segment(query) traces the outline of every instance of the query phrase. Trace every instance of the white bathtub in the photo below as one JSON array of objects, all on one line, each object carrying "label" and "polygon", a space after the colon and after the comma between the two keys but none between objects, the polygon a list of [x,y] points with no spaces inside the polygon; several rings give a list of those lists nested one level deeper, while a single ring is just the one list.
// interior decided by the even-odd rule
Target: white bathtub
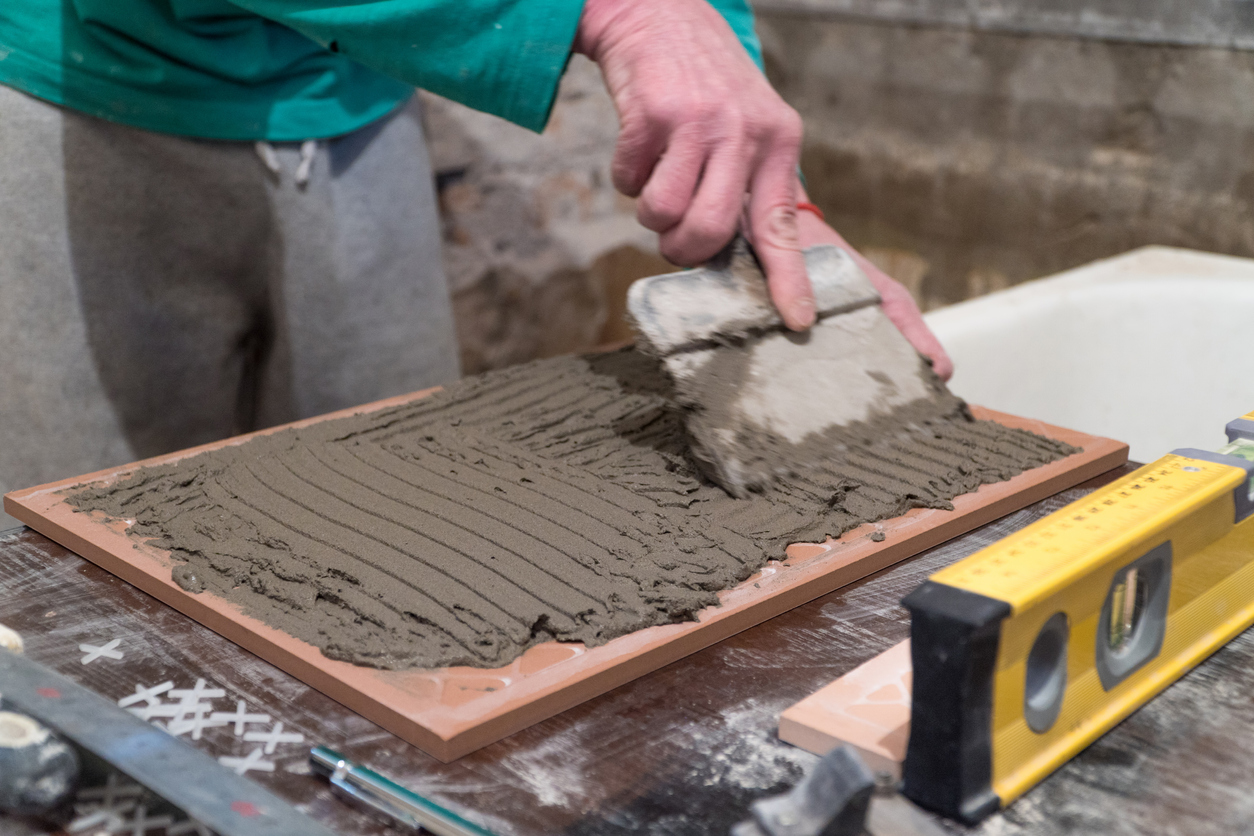
[{"label": "white bathtub", "polygon": [[1224,423],[1254,409],[1254,260],[1162,247],[1149,247],[928,313],[925,318],[955,361],[952,390],[974,403],[1129,442],[1133,460],[1150,461],[1178,447],[1216,448],[1225,442]]}]

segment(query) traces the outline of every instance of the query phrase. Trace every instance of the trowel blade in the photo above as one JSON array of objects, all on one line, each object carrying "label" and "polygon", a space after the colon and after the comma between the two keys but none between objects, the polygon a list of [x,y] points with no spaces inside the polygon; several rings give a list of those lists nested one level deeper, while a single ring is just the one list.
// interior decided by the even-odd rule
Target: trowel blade
[{"label": "trowel blade", "polygon": [[849,255],[835,246],[819,246],[804,252],[816,298],[819,320],[807,333],[788,332],[768,296],[764,277],[753,256],[743,251],[703,268],[639,280],[629,291],[628,306],[646,350],[659,356],[673,379],[678,402],[685,407],[693,451],[707,475],[737,497],[763,488],[838,444],[839,431],[861,424],[912,401],[934,395],[934,376],[925,362],[883,313],[877,291]]}]

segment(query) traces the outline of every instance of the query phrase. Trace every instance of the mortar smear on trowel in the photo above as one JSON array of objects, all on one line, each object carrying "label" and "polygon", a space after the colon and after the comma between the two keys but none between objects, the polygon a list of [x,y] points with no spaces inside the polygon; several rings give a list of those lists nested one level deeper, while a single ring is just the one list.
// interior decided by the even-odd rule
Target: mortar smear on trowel
[{"label": "mortar smear on trowel", "polygon": [[878,292],[850,256],[838,247],[824,245],[805,250],[805,260],[816,298],[817,323],[806,333],[788,331],[768,296],[765,279],[754,255],[742,244],[727,250],[707,267],[639,280],[629,290],[628,308],[645,350],[660,357],[673,381],[677,402],[685,409],[693,453],[708,476],[737,497],[764,488],[779,477],[790,475],[820,457],[835,454],[854,437],[865,436],[865,425],[920,400],[932,400],[946,390],[931,368],[883,313]]}]

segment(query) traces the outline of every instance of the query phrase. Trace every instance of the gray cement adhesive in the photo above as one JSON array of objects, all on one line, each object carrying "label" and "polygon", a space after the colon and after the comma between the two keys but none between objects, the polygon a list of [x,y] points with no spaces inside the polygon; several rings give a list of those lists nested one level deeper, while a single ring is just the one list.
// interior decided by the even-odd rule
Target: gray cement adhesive
[{"label": "gray cement adhesive", "polygon": [[214,591],[259,619],[317,646],[329,657],[389,669],[459,665],[499,667],[535,644],[555,640],[598,644],[650,625],[688,620],[793,542],[821,541],[867,522],[895,517],[914,507],[951,508],[952,497],[1076,452],[1066,444],[971,417],[964,404],[936,381],[935,396],[914,402],[870,423],[853,427],[812,463],[746,499],[736,499],[702,478],[686,440],[683,419],[657,361],[627,349],[618,353],[546,360],[469,378],[412,404],[265,436],[166,465],[144,468],[106,488],[81,490],[67,499],[80,510],[137,520],[128,532],[170,552],[178,562],[173,579],[190,592]]},{"label": "gray cement adhesive", "polygon": [[677,403],[685,408],[693,454],[707,476],[738,498],[762,491],[779,478],[789,478],[857,442],[866,442],[894,426],[930,416],[938,406],[954,402],[945,385],[875,303],[850,312],[823,318],[803,335],[777,332],[719,347],[670,356],[664,362],[673,375]]}]

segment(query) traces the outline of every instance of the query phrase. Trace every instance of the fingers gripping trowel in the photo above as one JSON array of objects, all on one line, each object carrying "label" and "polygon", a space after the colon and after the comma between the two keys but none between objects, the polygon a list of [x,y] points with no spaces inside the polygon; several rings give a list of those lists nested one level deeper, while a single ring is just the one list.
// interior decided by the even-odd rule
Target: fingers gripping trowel
[{"label": "fingers gripping trowel", "polygon": [[640,335],[643,349],[660,356],[673,380],[679,402],[688,409],[688,428],[695,454],[709,476],[735,496],[763,488],[778,476],[791,472],[839,442],[839,431],[934,393],[938,381],[928,365],[883,313],[878,292],[852,258],[837,246],[816,246],[803,253],[816,298],[817,322],[807,333],[788,332],[769,298],[765,279],[755,257],[740,240],[705,267],[638,280],[629,290],[628,309]]}]

